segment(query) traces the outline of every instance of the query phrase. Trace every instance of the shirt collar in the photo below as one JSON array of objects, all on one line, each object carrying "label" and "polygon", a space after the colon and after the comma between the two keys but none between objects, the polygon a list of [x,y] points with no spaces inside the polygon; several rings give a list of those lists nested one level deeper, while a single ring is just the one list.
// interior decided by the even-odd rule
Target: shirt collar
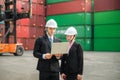
[{"label": "shirt collar", "polygon": [[53,36],[49,36],[48,32],[47,34],[48,38],[52,38],[53,41]]},{"label": "shirt collar", "polygon": [[72,47],[72,45],[75,41],[76,40],[72,40],[72,42],[69,42],[69,46],[70,44]]}]

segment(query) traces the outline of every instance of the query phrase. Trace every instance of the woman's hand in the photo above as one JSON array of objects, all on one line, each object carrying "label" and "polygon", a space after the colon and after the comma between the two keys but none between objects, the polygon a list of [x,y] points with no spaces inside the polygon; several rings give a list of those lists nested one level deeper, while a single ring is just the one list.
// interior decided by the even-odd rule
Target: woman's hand
[{"label": "woman's hand", "polygon": [[77,76],[77,80],[82,80],[82,75],[78,74]]},{"label": "woman's hand", "polygon": [[61,76],[62,79],[66,79],[67,75],[66,77],[66,74],[62,73]]},{"label": "woman's hand", "polygon": [[61,58],[59,57],[63,56],[63,54],[58,53],[53,55],[57,56],[55,57],[57,58]]}]

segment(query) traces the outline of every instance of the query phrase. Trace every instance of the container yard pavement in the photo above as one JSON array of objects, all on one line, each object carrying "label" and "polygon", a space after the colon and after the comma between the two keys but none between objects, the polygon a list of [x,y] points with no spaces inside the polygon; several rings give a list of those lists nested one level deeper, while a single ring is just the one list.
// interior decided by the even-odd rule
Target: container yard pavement
[{"label": "container yard pavement", "polygon": [[[120,80],[120,52],[84,52],[84,74],[83,76],[84,80]],[[37,70],[36,71],[37,59],[33,57],[32,52],[33,51],[25,51],[24,55],[22,56],[14,56],[10,54],[5,54],[2,56],[0,56],[0,80],[39,80],[38,78],[38,74],[39,74]]]}]

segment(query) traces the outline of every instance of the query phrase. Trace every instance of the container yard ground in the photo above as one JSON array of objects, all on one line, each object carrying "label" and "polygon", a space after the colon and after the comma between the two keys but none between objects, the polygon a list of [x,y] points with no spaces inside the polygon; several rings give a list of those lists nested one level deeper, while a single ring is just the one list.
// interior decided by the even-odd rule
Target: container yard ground
[{"label": "container yard ground", "polygon": [[[120,80],[120,52],[84,52],[84,77],[83,75],[84,80]],[[16,56],[9,54],[3,54],[3,56],[0,56],[0,80],[38,80],[38,71],[36,70],[37,60],[37,59],[32,56],[32,51],[25,51],[24,55],[22,56]]]}]

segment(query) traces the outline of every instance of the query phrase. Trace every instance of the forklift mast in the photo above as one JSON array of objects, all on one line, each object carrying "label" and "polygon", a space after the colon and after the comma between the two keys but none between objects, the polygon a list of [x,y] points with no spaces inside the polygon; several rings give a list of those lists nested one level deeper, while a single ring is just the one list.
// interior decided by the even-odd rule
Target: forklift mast
[{"label": "forklift mast", "polygon": [[[5,11],[2,11],[2,5],[0,5],[0,13],[4,12],[4,14],[0,14],[0,21],[4,21],[5,25],[5,32],[4,36],[2,36],[1,44],[2,43],[9,43],[9,37],[10,35],[14,36],[14,43],[17,43],[16,39],[17,41],[16,36],[16,21],[20,19],[27,18],[31,18],[32,16],[32,0],[29,0],[29,11],[23,12],[21,13],[17,12],[16,5],[17,7],[16,2],[17,4],[17,0],[5,0],[4,3],[5,7]],[[13,28],[12,33],[10,30],[11,26],[13,26]],[[10,6],[14,6],[13,7],[11,10]]]}]

